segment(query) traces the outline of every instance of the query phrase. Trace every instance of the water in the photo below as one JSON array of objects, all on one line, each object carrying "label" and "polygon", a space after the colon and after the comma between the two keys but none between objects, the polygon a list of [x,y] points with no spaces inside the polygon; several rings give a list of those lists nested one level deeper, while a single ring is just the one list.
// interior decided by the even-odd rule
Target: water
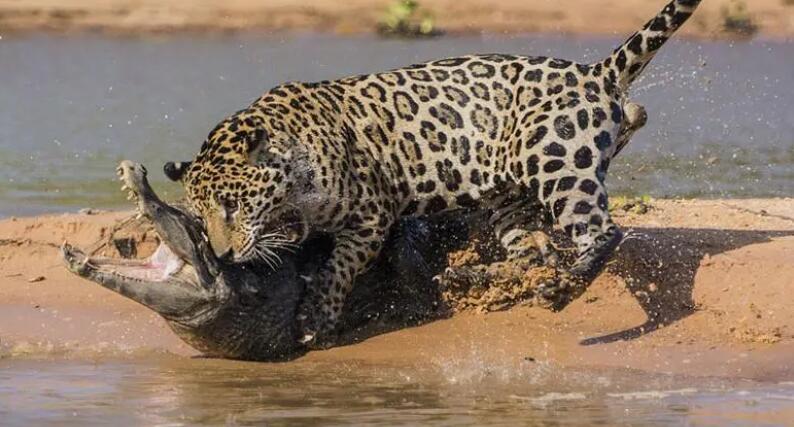
[{"label": "water", "polygon": [[[129,207],[114,179],[113,170],[118,160],[130,158],[157,170],[164,161],[192,158],[208,131],[223,117],[247,105],[267,88],[288,80],[318,80],[397,67],[424,60],[474,52],[502,52],[549,55],[582,60],[600,59],[621,40],[617,39],[527,36],[452,37],[418,42],[320,35],[292,36],[282,38],[241,36],[206,38],[189,37],[135,40],[80,36],[61,38],[42,36],[0,38],[0,217],[75,210],[84,207]],[[651,119],[612,168],[609,183],[614,193],[648,194],[653,196],[742,197],[794,196],[794,167],[794,43],[759,41],[744,43],[675,40],[663,48],[650,71],[635,87],[633,99],[647,106]],[[161,174],[153,173],[158,190],[178,196],[177,186],[163,186]]]},{"label": "water", "polygon": [[743,426],[786,425],[793,419],[794,383],[763,383],[642,374],[630,371],[575,371],[535,365],[504,373],[497,367],[486,367],[474,377],[458,372],[465,380],[454,380],[455,373],[441,366],[403,367],[367,365],[362,363],[317,363],[261,364],[201,359],[185,359],[162,356],[97,363],[63,360],[0,360],[0,424],[7,426],[46,425],[70,426],[111,425],[117,426],[140,425],[350,425],[640,425],[644,426],[695,425]]}]

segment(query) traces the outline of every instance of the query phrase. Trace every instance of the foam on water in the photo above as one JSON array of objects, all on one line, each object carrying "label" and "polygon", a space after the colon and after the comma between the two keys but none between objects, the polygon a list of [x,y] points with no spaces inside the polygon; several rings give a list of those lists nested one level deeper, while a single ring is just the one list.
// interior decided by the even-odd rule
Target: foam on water
[{"label": "foam on water", "polygon": [[570,393],[549,392],[536,397],[530,397],[511,395],[510,398],[513,399],[526,402],[543,407],[545,407],[551,404],[562,401],[569,401],[584,400],[588,397],[583,393],[572,392]]},{"label": "foam on water", "polygon": [[699,391],[695,388],[683,388],[685,389],[671,390],[658,390],[644,391],[621,393],[607,393],[607,396],[615,398],[619,398],[625,400],[650,399],[663,399],[674,395],[679,396],[697,393]]}]

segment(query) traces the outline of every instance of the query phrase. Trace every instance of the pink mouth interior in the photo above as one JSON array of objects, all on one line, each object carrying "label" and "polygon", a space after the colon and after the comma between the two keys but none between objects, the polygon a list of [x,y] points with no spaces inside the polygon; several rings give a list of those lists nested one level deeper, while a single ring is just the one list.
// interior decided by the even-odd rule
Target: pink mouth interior
[{"label": "pink mouth interior", "polygon": [[185,263],[175,254],[171,250],[167,245],[161,243],[157,249],[148,259],[135,261],[128,261],[121,263],[112,263],[110,266],[115,273],[134,278],[150,281],[164,281],[173,275],[174,273],[179,272]]}]

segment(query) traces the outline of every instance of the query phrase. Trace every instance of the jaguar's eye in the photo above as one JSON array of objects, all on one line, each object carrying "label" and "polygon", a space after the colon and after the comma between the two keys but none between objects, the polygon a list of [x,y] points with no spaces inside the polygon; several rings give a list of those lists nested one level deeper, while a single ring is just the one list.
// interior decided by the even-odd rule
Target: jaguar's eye
[{"label": "jaguar's eye", "polygon": [[221,199],[220,203],[223,209],[225,218],[230,221],[238,209],[238,204],[236,200],[228,197]]}]

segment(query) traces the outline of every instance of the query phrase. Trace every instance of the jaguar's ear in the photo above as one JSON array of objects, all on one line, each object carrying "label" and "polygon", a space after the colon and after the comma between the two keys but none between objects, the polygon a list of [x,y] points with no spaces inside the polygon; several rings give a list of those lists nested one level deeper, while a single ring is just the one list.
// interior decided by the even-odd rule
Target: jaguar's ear
[{"label": "jaguar's ear", "polygon": [[177,182],[181,180],[187,170],[190,166],[192,162],[188,161],[186,162],[168,162],[164,164],[163,169],[165,175],[171,180]]},{"label": "jaguar's ear", "polygon": [[263,128],[258,128],[248,133],[246,141],[247,156],[249,164],[255,166],[261,163],[261,158],[265,151],[267,146],[268,136],[267,132]]}]

